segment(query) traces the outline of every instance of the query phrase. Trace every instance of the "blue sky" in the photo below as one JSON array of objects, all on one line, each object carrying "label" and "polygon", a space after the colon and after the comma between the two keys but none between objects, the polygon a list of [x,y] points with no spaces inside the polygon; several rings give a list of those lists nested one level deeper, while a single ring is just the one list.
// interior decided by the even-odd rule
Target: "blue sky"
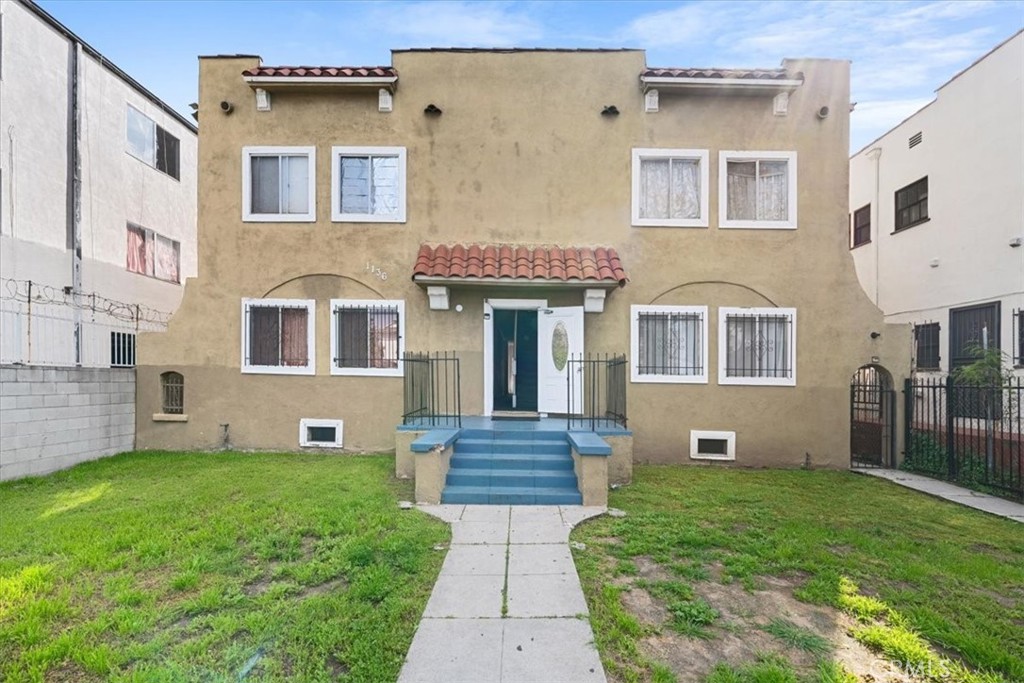
[{"label": "blue sky", "polygon": [[265,64],[312,65],[389,65],[391,48],[450,46],[503,47],[634,47],[646,49],[650,66],[776,67],[783,57],[827,57],[853,60],[852,97],[858,104],[851,121],[851,150],[857,150],[931,100],[937,87],[1024,25],[1024,1],[940,0],[919,2],[823,1],[801,2],[471,2],[456,0],[413,2],[212,1],[186,0],[141,1],[41,0],[40,5],[159,96],[184,113],[197,94],[197,56],[201,54],[247,53],[262,55]]}]

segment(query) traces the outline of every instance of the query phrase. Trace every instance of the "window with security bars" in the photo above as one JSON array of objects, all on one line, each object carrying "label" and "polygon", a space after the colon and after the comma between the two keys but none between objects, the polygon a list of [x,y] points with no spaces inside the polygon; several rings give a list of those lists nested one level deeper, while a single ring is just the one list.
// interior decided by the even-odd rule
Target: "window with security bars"
[{"label": "window with security bars", "polygon": [[128,332],[116,332],[112,331],[110,335],[111,367],[134,367],[136,363],[135,355],[135,350],[136,334]]},{"label": "window with security bars", "polygon": [[243,299],[243,372],[275,374],[314,374],[314,318],[315,302],[311,300],[265,299]]},{"label": "window with security bars", "polygon": [[720,314],[719,384],[795,385],[796,309],[752,308],[720,308]]},{"label": "window with security bars", "polygon": [[895,230],[897,231],[911,227],[928,220],[928,178],[927,176],[895,192]]},{"label": "window with security bars", "polygon": [[332,300],[332,358],[331,373],[338,375],[369,375],[402,376],[402,355],[404,348],[404,301],[386,301]]},{"label": "window with security bars", "polygon": [[940,350],[939,339],[940,327],[939,323],[927,323],[914,326],[915,351],[916,361],[915,366],[917,370],[940,370]]},{"label": "window with security bars", "polygon": [[405,188],[406,152],[405,147],[333,147],[332,220],[342,222],[404,222],[406,210]]},{"label": "window with security bars", "polygon": [[179,372],[169,371],[160,374],[162,403],[162,412],[165,414],[183,414],[184,402],[184,378]]},{"label": "window with security bars", "polygon": [[871,205],[869,204],[854,212],[852,219],[853,226],[852,243],[852,247],[856,247],[867,243],[871,241]]},{"label": "window with security bars", "polygon": [[633,363],[631,375],[634,382],[707,383],[707,307],[657,306],[646,306],[636,305],[631,307],[631,340]]}]

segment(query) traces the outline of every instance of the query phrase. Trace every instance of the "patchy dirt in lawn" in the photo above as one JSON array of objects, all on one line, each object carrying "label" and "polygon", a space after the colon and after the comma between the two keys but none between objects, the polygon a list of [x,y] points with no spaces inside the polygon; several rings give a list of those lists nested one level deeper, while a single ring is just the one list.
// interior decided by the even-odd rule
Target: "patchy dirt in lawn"
[{"label": "patchy dirt in lawn", "polygon": [[670,579],[670,573],[648,557],[637,557],[632,559],[638,570],[638,576],[622,577],[625,589],[621,596],[623,606],[643,624],[656,632],[640,641],[640,646],[648,657],[669,667],[675,674],[679,683],[696,683],[704,680],[718,662],[738,666],[754,662],[760,654],[777,653],[786,657],[801,674],[810,674],[817,666],[818,656],[788,644],[763,629],[776,620],[784,620],[806,632],[826,639],[832,648],[829,658],[841,663],[861,680],[876,683],[909,683],[915,680],[857,642],[850,634],[855,622],[851,617],[830,607],[813,605],[799,601],[793,595],[793,590],[806,580],[805,576],[761,577],[757,591],[748,591],[738,582],[720,584],[721,567],[709,566],[713,580],[692,582],[695,595],[704,600],[720,614],[714,625],[708,628],[709,639],[692,638],[675,633],[667,626],[670,616],[665,604],[636,583],[640,580],[657,581]]}]

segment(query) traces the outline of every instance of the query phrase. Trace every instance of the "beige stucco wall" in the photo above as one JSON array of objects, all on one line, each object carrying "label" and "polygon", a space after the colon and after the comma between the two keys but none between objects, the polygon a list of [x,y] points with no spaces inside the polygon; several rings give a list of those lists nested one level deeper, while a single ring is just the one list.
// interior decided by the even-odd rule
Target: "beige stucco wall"
[{"label": "beige stucco wall", "polygon": [[[547,298],[550,305],[582,305],[582,290],[452,289],[451,311],[429,311],[425,292],[409,279],[420,242],[506,242],[617,247],[632,281],[609,295],[604,313],[585,316],[586,349],[597,352],[629,352],[629,304],[700,304],[710,306],[710,383],[706,385],[629,384],[627,393],[637,461],[680,462],[688,459],[689,429],[736,430],[739,465],[802,465],[808,452],[814,465],[846,466],[849,452],[849,378],[857,367],[876,358],[899,379],[909,364],[909,331],[886,326],[858,284],[846,242],[849,64],[817,60],[786,62],[807,79],[791,98],[788,117],[773,116],[771,98],[661,94],[661,112],[645,115],[638,75],[644,65],[643,52],[628,52],[396,53],[393,60],[401,79],[391,114],[378,113],[376,93],[275,91],[272,112],[256,113],[252,93],[239,74],[258,62],[250,58],[200,60],[200,274],[186,286],[185,299],[167,334],[143,336],[139,345],[139,446],[189,448],[218,442],[220,424],[229,423],[232,444],[254,448],[296,448],[299,417],[343,418],[347,450],[391,450],[402,407],[401,379],[329,376],[329,298],[378,298],[406,300],[406,350],[455,350],[461,357],[463,412],[480,413],[483,402],[483,298]],[[717,229],[718,151],[727,149],[798,151],[799,229],[791,231]],[[717,386],[717,307],[766,305],[798,308],[797,387]],[[710,226],[707,230],[630,227],[630,168],[632,147],[700,148],[710,150]],[[355,224],[330,222],[330,149],[332,145],[402,145],[408,149],[406,224]],[[317,376],[242,375],[240,371],[240,298],[266,296],[317,299]],[[242,223],[241,219],[241,148],[251,145],[317,145],[317,223]],[[158,374],[172,368],[185,374],[187,424],[155,424],[147,418],[159,409]],[[429,119],[421,111],[431,102],[445,111]],[[367,261],[388,274],[386,281],[367,272]],[[616,104],[620,117],[600,116],[606,104]],[[228,117],[218,110],[222,99],[236,104]],[[823,104],[833,113],[823,121],[815,115]]]}]

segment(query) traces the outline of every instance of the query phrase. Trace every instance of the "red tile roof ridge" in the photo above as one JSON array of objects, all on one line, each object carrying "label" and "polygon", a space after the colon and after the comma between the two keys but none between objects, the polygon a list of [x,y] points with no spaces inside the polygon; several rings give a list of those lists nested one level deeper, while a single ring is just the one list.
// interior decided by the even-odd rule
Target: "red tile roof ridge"
[{"label": "red tile roof ridge", "polygon": [[397,76],[396,70],[390,66],[327,66],[293,65],[270,66],[263,65],[242,71],[242,76],[287,77],[387,77]]},{"label": "red tile roof ridge", "polygon": [[609,281],[624,285],[628,278],[615,248],[604,246],[600,247],[522,244],[454,243],[422,243],[418,252],[412,276],[452,278],[504,278],[550,280]]}]

